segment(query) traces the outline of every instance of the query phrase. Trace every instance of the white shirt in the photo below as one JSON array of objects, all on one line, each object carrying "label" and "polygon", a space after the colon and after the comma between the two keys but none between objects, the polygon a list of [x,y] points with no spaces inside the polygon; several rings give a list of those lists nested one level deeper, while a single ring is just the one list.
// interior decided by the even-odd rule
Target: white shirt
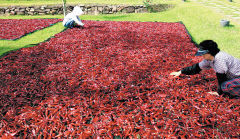
[{"label": "white shirt", "polygon": [[78,15],[77,15],[73,12],[72,12],[68,14],[64,17],[63,24],[64,26],[68,21],[73,20],[75,21],[75,23],[81,26],[83,26],[84,25],[79,18]]},{"label": "white shirt", "polygon": [[224,52],[220,51],[220,52],[216,54],[213,61],[209,60],[204,60],[199,63],[199,67],[202,69],[208,69],[213,68],[216,73],[225,74],[229,80],[232,79],[239,77],[240,77],[240,60]]}]

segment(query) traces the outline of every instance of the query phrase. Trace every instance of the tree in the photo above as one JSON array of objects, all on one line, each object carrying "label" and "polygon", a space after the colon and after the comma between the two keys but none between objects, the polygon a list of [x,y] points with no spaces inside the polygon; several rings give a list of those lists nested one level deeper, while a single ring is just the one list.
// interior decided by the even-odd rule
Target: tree
[{"label": "tree", "polygon": [[153,0],[143,0],[144,5],[147,7],[151,6],[149,5],[153,3]]},{"label": "tree", "polygon": [[64,18],[66,14],[66,0],[62,0],[63,4],[63,8]]}]

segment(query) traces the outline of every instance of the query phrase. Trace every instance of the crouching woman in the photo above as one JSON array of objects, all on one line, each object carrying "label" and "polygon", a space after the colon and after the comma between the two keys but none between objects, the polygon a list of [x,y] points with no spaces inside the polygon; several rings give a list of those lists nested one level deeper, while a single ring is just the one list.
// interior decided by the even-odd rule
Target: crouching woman
[{"label": "crouching woman", "polygon": [[68,27],[66,28],[80,27],[84,27],[84,23],[82,23],[81,18],[80,20],[79,16],[84,14],[84,13],[80,7],[79,6],[75,6],[72,12],[68,13],[64,18],[63,22],[63,26]]},{"label": "crouching woman", "polygon": [[218,82],[218,91],[216,92],[208,92],[212,94],[223,95],[221,94],[227,95],[231,98],[240,98],[240,60],[224,52],[219,50],[217,43],[211,40],[204,40],[206,41],[202,41],[199,45],[199,49],[196,54],[196,56],[202,56],[204,60],[199,63],[196,64],[189,67],[184,68],[181,70],[177,72],[173,72],[169,75],[178,76],[182,74],[188,75],[192,75],[200,73],[201,70],[213,68],[216,73],[217,78]]}]

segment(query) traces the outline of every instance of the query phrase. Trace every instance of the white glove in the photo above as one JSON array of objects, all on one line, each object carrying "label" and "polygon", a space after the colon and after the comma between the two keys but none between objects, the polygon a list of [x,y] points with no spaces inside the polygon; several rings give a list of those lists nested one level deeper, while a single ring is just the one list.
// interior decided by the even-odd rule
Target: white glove
[{"label": "white glove", "polygon": [[212,95],[214,95],[218,96],[220,95],[216,92],[206,92]]},{"label": "white glove", "polygon": [[77,25],[84,26],[84,23],[81,22]]},{"label": "white glove", "polygon": [[173,76],[176,77],[177,77],[181,75],[181,71],[177,71],[179,72],[173,72],[169,74]]}]

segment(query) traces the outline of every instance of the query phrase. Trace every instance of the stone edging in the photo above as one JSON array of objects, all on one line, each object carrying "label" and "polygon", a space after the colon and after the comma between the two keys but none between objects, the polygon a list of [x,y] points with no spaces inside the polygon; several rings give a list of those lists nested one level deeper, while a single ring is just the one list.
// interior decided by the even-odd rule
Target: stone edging
[{"label": "stone edging", "polygon": [[[44,5],[40,6],[14,6],[4,7],[0,7],[0,15],[58,15],[63,14],[63,9],[62,5],[53,5],[55,6],[49,5]],[[89,4],[87,5],[77,5],[80,6],[82,8],[85,14],[96,15],[101,14],[105,14],[124,13],[144,13],[149,12],[149,7],[147,8],[146,6],[142,5],[130,6],[132,5],[98,5],[94,4],[90,5]],[[152,5],[158,8],[156,12],[162,11],[167,9],[173,7],[173,5],[165,4],[160,4],[156,5]],[[67,13],[71,11],[75,5],[68,5],[67,8]]]}]

